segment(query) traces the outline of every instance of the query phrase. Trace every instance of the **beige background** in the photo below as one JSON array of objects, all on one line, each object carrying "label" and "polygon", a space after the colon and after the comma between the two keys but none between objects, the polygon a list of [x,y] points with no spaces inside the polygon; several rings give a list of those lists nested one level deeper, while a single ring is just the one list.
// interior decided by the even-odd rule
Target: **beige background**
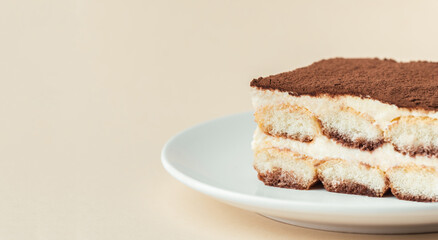
[{"label": "beige background", "polygon": [[[295,227],[268,220],[256,214],[225,205],[186,187],[169,176],[160,165],[160,150],[166,140],[179,131],[206,120],[251,109],[248,84],[252,78],[289,70],[323,58],[338,56],[351,57],[388,57],[400,60],[422,59],[438,61],[438,1],[208,1],[135,1],[40,0],[36,1],[0,1],[0,239],[313,239],[367,239],[371,236],[333,233]],[[437,239],[437,233],[414,236],[372,236],[376,239]]]}]

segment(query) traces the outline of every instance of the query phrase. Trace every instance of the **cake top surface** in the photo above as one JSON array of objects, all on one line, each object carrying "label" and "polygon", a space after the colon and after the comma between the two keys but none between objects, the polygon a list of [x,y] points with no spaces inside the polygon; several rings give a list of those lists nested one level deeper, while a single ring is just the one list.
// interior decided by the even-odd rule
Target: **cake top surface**
[{"label": "cake top surface", "polygon": [[296,96],[305,95],[315,96],[326,94],[331,96],[348,95],[363,97],[369,97],[386,103],[393,104],[399,107],[415,109],[422,109],[432,111],[438,110],[438,62],[432,62],[421,61],[411,62],[399,62],[389,59],[382,60],[375,58],[354,59],[334,58],[333,59],[323,60],[314,63],[309,66],[297,69],[292,71],[257,79],[251,80],[251,86],[266,89],[284,91]]}]

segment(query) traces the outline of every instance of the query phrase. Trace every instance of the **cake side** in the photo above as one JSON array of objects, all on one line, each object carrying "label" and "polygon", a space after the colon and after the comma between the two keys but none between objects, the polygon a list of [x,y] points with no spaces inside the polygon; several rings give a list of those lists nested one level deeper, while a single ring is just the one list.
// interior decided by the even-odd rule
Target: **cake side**
[{"label": "cake side", "polygon": [[[396,198],[404,200],[430,202],[438,202],[438,176],[436,159],[432,159],[428,162],[412,161],[408,164],[404,161],[393,162],[379,161],[372,158],[367,159],[347,158],[331,158],[339,155],[326,153],[326,157],[320,158],[306,155],[300,145],[311,145],[303,142],[296,144],[297,140],[282,139],[292,144],[279,144],[276,137],[265,135],[257,128],[253,141],[254,157],[254,167],[258,174],[259,179],[266,185],[270,186],[303,190],[311,188],[316,182],[320,181],[326,190],[339,193],[363,195],[374,197],[382,197],[389,188]],[[324,145],[314,147],[323,149]],[[341,152],[345,147],[339,146]]]},{"label": "cake side", "polygon": [[366,59],[354,59],[334,58],[313,63],[309,66],[297,69],[296,70],[253,80],[250,85],[257,88],[275,90],[286,92],[292,95],[299,96],[305,95],[312,96],[328,95],[331,96],[340,96],[347,95],[378,100],[384,103],[392,104],[400,108],[415,109],[422,109],[428,111],[434,111],[438,110],[438,63],[421,61],[413,62],[398,62],[386,59],[382,60],[365,58]]},{"label": "cake side", "polygon": [[[355,148],[367,151],[374,151],[384,147],[388,143],[398,152],[412,156],[418,156],[438,157],[438,112],[433,111],[411,110],[401,108],[375,100],[349,96],[339,96],[335,97],[325,96],[318,97],[304,96],[292,96],[287,93],[275,90],[264,90],[253,87],[252,92],[253,105],[256,110],[255,119],[263,130],[267,119],[270,123],[270,131],[264,133],[280,133],[284,130],[295,135],[305,132],[310,134],[308,139],[313,139],[317,135],[323,135],[346,147]],[[290,114],[301,114],[298,121],[292,121],[294,125],[287,122],[298,117],[288,118]],[[264,109],[270,109],[269,114]],[[283,127],[289,124],[287,129]],[[407,127],[410,131],[404,131]],[[296,111],[293,109],[301,109]]]},{"label": "cake side", "polygon": [[[268,149],[278,149],[283,151],[281,159],[286,159],[289,152],[303,156],[311,162],[317,171],[317,178],[328,191],[374,196],[382,196],[390,186],[396,198],[419,201],[438,201],[438,178],[435,170],[438,166],[438,158],[433,149],[438,146],[435,136],[437,113],[433,111],[427,111],[402,108],[376,100],[351,96],[295,96],[276,90],[253,88],[252,93],[253,104],[256,111],[255,120],[259,126],[254,133],[253,148],[259,152]],[[254,164],[261,180],[269,185],[276,186],[276,183],[297,181],[296,173],[300,168],[285,169],[277,166],[270,169],[256,167],[257,157]],[[272,154],[263,161],[268,164],[272,161],[279,163],[277,155]],[[433,185],[421,187],[419,183],[425,179]],[[308,181],[299,189],[308,189],[314,182]],[[327,133],[327,129],[338,134],[339,138]],[[403,177],[400,171],[407,171],[411,174]],[[422,134],[425,128],[431,134]],[[401,139],[412,139],[409,141],[397,141]],[[418,184],[404,184],[412,181]],[[289,137],[287,136],[307,136],[305,137]],[[411,131],[402,131],[407,128]],[[408,164],[414,164],[407,168]],[[307,169],[313,169],[307,165]]]}]

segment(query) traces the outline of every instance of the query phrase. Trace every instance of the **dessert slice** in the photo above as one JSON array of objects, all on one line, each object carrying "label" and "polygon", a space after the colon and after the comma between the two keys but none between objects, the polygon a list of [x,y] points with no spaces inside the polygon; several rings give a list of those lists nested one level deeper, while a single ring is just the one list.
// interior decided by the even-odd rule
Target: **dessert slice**
[{"label": "dessert slice", "polygon": [[307,67],[263,78],[254,79],[251,83],[253,105],[255,109],[255,120],[258,126],[254,134],[252,146],[255,154],[254,165],[259,177],[266,185],[298,189],[307,189],[320,180],[327,191],[381,197],[389,188],[398,199],[430,202],[438,200],[438,63],[424,62],[399,63],[392,60],[366,59],[348,59],[336,58],[317,62]]}]

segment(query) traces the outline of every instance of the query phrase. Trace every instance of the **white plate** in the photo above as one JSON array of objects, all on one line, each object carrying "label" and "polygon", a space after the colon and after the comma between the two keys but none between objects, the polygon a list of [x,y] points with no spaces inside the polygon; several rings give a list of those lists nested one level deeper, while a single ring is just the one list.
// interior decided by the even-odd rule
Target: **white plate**
[{"label": "white plate", "polygon": [[237,207],[256,212],[276,220],[300,226],[333,231],[364,233],[382,233],[386,234],[403,233],[438,232],[438,203],[420,203],[399,200],[390,195],[380,198],[332,193],[319,188],[306,191],[268,187],[258,180],[256,172],[252,166],[253,159],[250,144],[253,132],[256,126],[251,113],[243,113],[221,118],[198,125],[182,132],[173,137],[164,147],[162,151],[162,162],[166,170],[174,177],[188,186],[207,195]]}]

